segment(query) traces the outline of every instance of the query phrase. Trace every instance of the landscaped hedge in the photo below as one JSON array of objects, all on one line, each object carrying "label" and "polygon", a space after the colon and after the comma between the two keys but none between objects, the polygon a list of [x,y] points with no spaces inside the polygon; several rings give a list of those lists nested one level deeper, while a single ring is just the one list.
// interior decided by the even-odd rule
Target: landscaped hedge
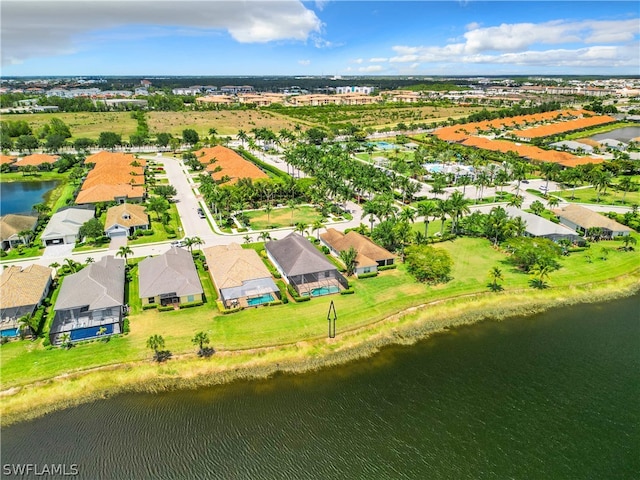
[{"label": "landscaped hedge", "polygon": [[181,309],[195,307],[203,305],[205,303],[202,301],[194,301],[192,302],[187,302],[180,304],[179,308]]},{"label": "landscaped hedge", "polygon": [[296,291],[292,285],[288,284],[287,285],[287,290],[296,303],[300,303],[308,301],[310,301],[311,297],[309,296],[303,297],[298,295],[297,291]]},{"label": "landscaped hedge", "polygon": [[276,283],[280,291],[280,294],[281,300],[283,304],[287,304],[289,301],[287,293],[287,288],[284,281],[281,280],[277,280]]},{"label": "landscaped hedge", "polygon": [[271,306],[280,305],[284,303],[282,300],[275,300],[262,305]]},{"label": "landscaped hedge", "polygon": [[355,292],[355,291],[351,286],[349,289],[343,290],[340,293],[340,295],[347,295],[354,294]]},{"label": "landscaped hedge", "polygon": [[125,318],[123,322],[123,334],[128,334],[130,331],[130,323],[129,318]]},{"label": "landscaped hedge", "polygon": [[378,275],[378,272],[372,272],[368,273],[359,274],[357,279],[363,279],[375,277]]},{"label": "landscaped hedge", "polygon": [[167,311],[174,310],[174,307],[171,305],[167,306],[158,306],[157,309],[162,312]]},{"label": "landscaped hedge", "polygon": [[263,262],[274,278],[279,279],[283,276],[280,273],[271,263],[266,256],[266,252],[265,254],[265,258],[263,258]]},{"label": "landscaped hedge", "polygon": [[157,308],[158,305],[156,304],[144,304],[146,305],[142,305],[142,310],[147,310],[155,308]]},{"label": "landscaped hedge", "polygon": [[378,268],[378,272],[387,270],[396,269],[397,267],[396,263],[391,265],[379,266]]}]

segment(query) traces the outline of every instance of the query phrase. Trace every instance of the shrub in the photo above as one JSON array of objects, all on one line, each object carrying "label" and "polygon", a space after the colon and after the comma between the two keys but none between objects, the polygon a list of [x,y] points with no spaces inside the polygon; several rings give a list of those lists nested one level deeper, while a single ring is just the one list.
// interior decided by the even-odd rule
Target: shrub
[{"label": "shrub", "polygon": [[282,300],[275,300],[271,302],[269,302],[266,304],[263,305],[270,306],[280,305],[284,303]]},{"label": "shrub", "polygon": [[448,281],[451,271],[453,263],[452,259],[449,253],[442,249],[437,249],[427,245],[413,245],[405,249],[407,266],[408,271],[420,282],[439,283]]},{"label": "shrub", "polygon": [[322,252],[326,255],[330,254],[330,250],[327,246],[323,245],[322,247],[321,245]]},{"label": "shrub", "polygon": [[158,306],[157,309],[162,312],[167,311],[174,310],[174,307],[171,305],[167,305],[169,306]]},{"label": "shrub", "polygon": [[348,288],[350,289],[342,290],[340,293],[340,295],[348,295],[356,293],[354,292],[356,291],[352,288]]},{"label": "shrub", "polygon": [[48,347],[52,345],[51,344],[50,340],[49,335],[46,335],[44,339],[43,344],[44,347]]},{"label": "shrub", "polygon": [[196,301],[192,302],[188,302],[181,304],[180,305],[180,309],[187,308],[195,307],[203,305],[205,303],[202,301]]},{"label": "shrub", "polygon": [[147,310],[155,308],[157,308],[158,305],[156,304],[144,304],[146,305],[142,305],[142,310]]},{"label": "shrub", "polygon": [[124,334],[128,334],[130,331],[130,320],[127,318],[125,318],[123,322],[123,332]]},{"label": "shrub", "polygon": [[376,277],[378,274],[378,272],[372,272],[368,273],[359,274],[357,279],[362,279]]},{"label": "shrub", "polygon": [[285,283],[281,280],[277,280],[276,283],[280,291],[280,296],[282,303],[287,304],[289,301],[287,293],[287,289]]},{"label": "shrub", "polygon": [[396,269],[397,267],[396,263],[391,265],[379,266],[378,268],[378,272],[387,270]]},{"label": "shrub", "polygon": [[150,236],[154,235],[154,231],[152,229],[149,229],[145,230],[136,230],[142,232],[142,235],[146,236]]}]

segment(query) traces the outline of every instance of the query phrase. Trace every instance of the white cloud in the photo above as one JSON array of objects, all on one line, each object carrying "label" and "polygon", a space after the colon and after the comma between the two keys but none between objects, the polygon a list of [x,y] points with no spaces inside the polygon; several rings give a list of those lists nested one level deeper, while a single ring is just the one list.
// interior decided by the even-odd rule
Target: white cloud
[{"label": "white cloud", "polygon": [[356,59],[352,60],[352,63],[361,64],[365,61],[361,58]]},{"label": "white cloud", "polygon": [[2,25],[1,34],[3,63],[20,61],[26,58],[70,54],[80,49],[88,33],[99,32],[103,35],[111,30],[130,25],[142,26],[141,31],[154,26],[175,27],[201,32],[227,31],[232,38],[241,43],[263,43],[281,40],[306,41],[311,35],[321,32],[322,23],[313,11],[306,8],[300,0],[280,1],[275,0],[252,1],[196,1],[190,0],[178,2],[161,0],[103,1],[2,0]]},{"label": "white cloud", "polygon": [[369,61],[371,63],[376,63],[387,62],[389,59],[385,57],[373,57],[375,58],[370,58]]},{"label": "white cloud", "polygon": [[[610,67],[619,66],[640,66],[640,56],[636,39],[640,33],[640,23],[637,18],[632,20],[567,22],[558,20],[539,24],[530,23],[508,24],[483,28],[473,24],[468,25],[469,30],[465,33],[462,41],[458,43],[452,42],[443,46],[414,46],[400,45],[392,48],[396,55],[388,60],[392,63],[429,63],[498,64],[528,65],[549,67],[558,66]],[[557,48],[547,49],[546,45],[553,45]]]},{"label": "white cloud", "polygon": [[305,60],[298,60],[298,64],[305,66],[307,66],[311,64],[311,61],[307,59],[303,59]]},{"label": "white cloud", "polygon": [[368,65],[370,66],[359,67],[358,70],[360,72],[367,73],[371,73],[383,71],[386,69],[381,65]]}]

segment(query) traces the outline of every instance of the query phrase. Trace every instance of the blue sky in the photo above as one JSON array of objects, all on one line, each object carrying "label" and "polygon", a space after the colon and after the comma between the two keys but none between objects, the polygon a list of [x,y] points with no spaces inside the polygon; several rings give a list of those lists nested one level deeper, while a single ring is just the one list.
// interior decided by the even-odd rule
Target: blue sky
[{"label": "blue sky", "polygon": [[494,1],[360,1],[236,0],[230,1],[110,0],[3,0],[1,17],[2,75],[439,75],[566,74],[640,75],[640,15],[637,1],[558,2]]}]

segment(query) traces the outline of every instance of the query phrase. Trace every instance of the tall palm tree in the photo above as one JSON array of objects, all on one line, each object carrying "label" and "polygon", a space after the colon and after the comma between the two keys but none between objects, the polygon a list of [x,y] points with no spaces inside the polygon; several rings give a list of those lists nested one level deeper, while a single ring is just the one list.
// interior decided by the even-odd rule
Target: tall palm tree
[{"label": "tall palm tree", "polygon": [[198,345],[198,355],[202,357],[205,352],[205,349],[204,345],[208,345],[210,342],[209,335],[205,332],[201,331],[196,333],[192,339],[192,343],[195,345]]},{"label": "tall palm tree", "polygon": [[37,323],[37,319],[30,313],[28,313],[23,316],[19,318],[18,323],[20,331],[30,335],[32,339],[35,339],[39,325]]},{"label": "tall palm tree", "polygon": [[442,236],[444,232],[444,228],[447,216],[450,215],[449,203],[448,201],[439,199],[436,204],[436,213],[437,217],[439,217],[441,221],[440,234]]},{"label": "tall palm tree", "polygon": [[558,206],[560,202],[559,198],[555,196],[549,195],[548,199],[547,200],[547,205],[549,208],[550,209],[554,208]]},{"label": "tall palm tree", "polygon": [[292,199],[287,202],[287,206],[291,209],[291,221],[290,225],[294,226],[294,211],[298,208],[298,204],[296,200]]},{"label": "tall palm tree", "polygon": [[312,230],[316,232],[317,239],[319,242],[319,234],[320,236],[319,230],[325,227],[325,225],[322,220],[315,220],[312,225]]},{"label": "tall palm tree", "polygon": [[202,245],[203,243],[202,239],[201,238],[197,236],[192,236],[194,237],[188,237],[184,239],[185,244],[188,248],[190,253],[192,253],[192,250],[194,246]]},{"label": "tall palm tree", "polygon": [[267,217],[268,229],[270,226],[270,214],[272,211],[273,210],[273,206],[269,203],[268,203],[264,206],[264,210],[267,215]]},{"label": "tall palm tree", "polygon": [[629,176],[624,176],[620,181],[618,185],[619,187],[623,192],[623,196],[622,201],[623,204],[626,203],[626,195],[628,191],[631,191],[634,184],[633,179]]},{"label": "tall palm tree", "polygon": [[435,203],[431,201],[423,201],[418,203],[417,208],[418,215],[424,217],[424,227],[425,229],[424,234],[426,238],[428,235],[429,217],[433,216],[435,217],[437,211],[437,207]]},{"label": "tall palm tree", "polygon": [[339,254],[339,256],[346,268],[346,272],[345,272],[347,276],[351,276],[354,274],[357,264],[356,260],[358,253],[352,245],[348,250],[342,250]]},{"label": "tall palm tree", "polygon": [[454,234],[457,233],[457,228],[459,221],[459,219],[465,215],[470,213],[469,204],[469,200],[465,198],[463,194],[458,191],[454,191],[451,195],[448,200],[450,213],[453,221],[452,230]]},{"label": "tall palm tree", "polygon": [[119,248],[115,256],[119,256],[124,258],[125,262],[125,264],[127,264],[128,256],[133,254],[134,252],[129,246],[125,245]]},{"label": "tall palm tree", "polygon": [[293,230],[299,233],[303,236],[304,236],[307,229],[307,224],[306,224],[302,222],[298,222],[295,225],[295,229]]},{"label": "tall palm tree", "polygon": [[410,207],[406,206],[408,207],[403,207],[398,216],[398,217],[401,221],[405,221],[409,223],[413,223],[415,220],[416,215],[416,211],[414,208]]},{"label": "tall palm tree", "polygon": [[271,236],[268,231],[264,231],[259,234],[258,238],[264,242],[271,240]]},{"label": "tall palm tree", "polygon": [[155,334],[148,338],[146,343],[147,347],[154,351],[154,359],[159,362],[160,359],[160,349],[165,347],[165,343],[164,339],[161,335]]}]

